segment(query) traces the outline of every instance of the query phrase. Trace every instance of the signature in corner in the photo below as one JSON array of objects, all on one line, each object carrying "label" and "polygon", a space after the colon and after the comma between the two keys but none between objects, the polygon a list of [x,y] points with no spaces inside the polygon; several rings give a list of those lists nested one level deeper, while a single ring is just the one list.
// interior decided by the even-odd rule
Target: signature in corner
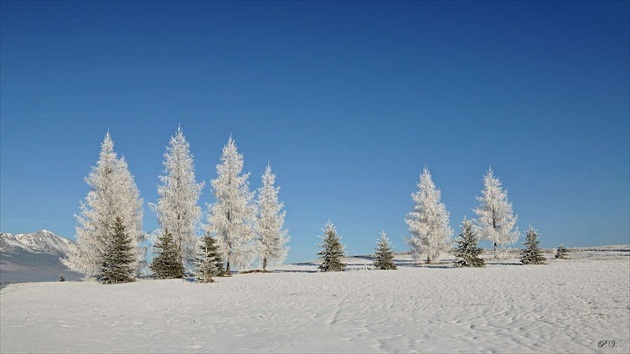
[{"label": "signature in corner", "polygon": [[616,344],[614,340],[600,340],[598,343],[598,348],[603,348],[605,347],[610,348],[614,348]]}]

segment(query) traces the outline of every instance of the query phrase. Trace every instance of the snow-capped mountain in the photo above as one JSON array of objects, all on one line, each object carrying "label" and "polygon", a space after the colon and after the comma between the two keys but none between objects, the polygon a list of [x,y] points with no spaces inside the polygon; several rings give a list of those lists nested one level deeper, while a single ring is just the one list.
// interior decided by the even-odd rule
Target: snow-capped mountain
[{"label": "snow-capped mountain", "polygon": [[58,236],[46,229],[32,233],[22,233],[18,234],[0,233],[0,282],[45,281],[57,281],[62,273],[67,280],[79,279],[80,275],[71,271],[60,262],[60,258],[64,258],[75,246],[74,241]]},{"label": "snow-capped mountain", "polygon": [[56,255],[62,257],[68,254],[75,246],[73,241],[56,235],[48,230],[42,230],[32,233],[22,233],[18,234],[0,233],[0,253],[14,253],[19,249],[32,253]]}]

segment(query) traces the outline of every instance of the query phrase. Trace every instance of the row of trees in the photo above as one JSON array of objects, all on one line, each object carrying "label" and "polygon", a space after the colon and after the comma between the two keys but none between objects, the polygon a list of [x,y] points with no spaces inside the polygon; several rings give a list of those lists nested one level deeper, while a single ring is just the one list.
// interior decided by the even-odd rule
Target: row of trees
[{"label": "row of trees", "polygon": [[[413,209],[405,218],[410,236],[407,240],[414,263],[420,263],[422,255],[426,256],[426,262],[431,263],[438,260],[442,254],[453,250],[456,257],[455,263],[456,267],[483,267],[485,262],[480,257],[482,249],[478,247],[478,240],[483,239],[492,241],[494,259],[498,254],[498,247],[513,243],[518,240],[520,233],[516,226],[517,216],[513,215],[512,206],[508,199],[507,191],[503,189],[500,180],[494,176],[493,171],[489,169],[483,179],[485,185],[478,198],[479,206],[473,210],[478,218],[470,221],[465,217],[462,223],[462,230],[455,242],[454,249],[452,239],[453,231],[450,225],[450,215],[441,199],[441,192],[436,186],[426,165],[417,184],[418,190],[411,195],[414,203]],[[322,249],[319,253],[321,264],[319,268],[323,271],[335,271],[344,269],[340,259],[343,254],[343,249],[333,224],[329,221],[324,232]],[[523,264],[538,264],[545,262],[540,249],[537,231],[530,226],[527,232],[525,246],[521,259]],[[375,268],[380,269],[394,269],[391,260],[391,247],[383,231],[375,253]]]},{"label": "row of trees", "polygon": [[[451,250],[453,230],[450,226],[450,215],[441,199],[441,192],[436,186],[427,167],[425,167],[417,185],[418,191],[412,194],[414,205],[413,209],[405,218],[410,236],[407,241],[411,249],[411,253],[415,262],[419,262],[422,255],[426,255],[426,262],[430,263],[438,260],[443,253]],[[493,244],[493,257],[497,259],[498,247],[516,242],[521,234],[516,226],[517,216],[513,215],[512,206],[507,197],[507,191],[502,188],[500,180],[494,176],[493,172],[490,168],[484,176],[484,187],[478,199],[480,205],[473,210],[477,215],[477,219],[473,220],[464,219],[462,227],[465,234],[472,232],[478,234],[479,239],[490,240]]]},{"label": "row of trees", "polygon": [[[451,249],[449,244],[449,251],[452,251],[455,257],[454,263],[455,267],[485,267],[485,261],[481,256],[483,249],[478,246],[478,239],[475,226],[472,221],[465,218],[461,226],[461,232],[455,242],[455,246]],[[333,271],[342,271],[346,264],[342,263],[342,259],[345,255],[344,248],[332,222],[328,221],[321,237],[323,242],[319,245],[322,249],[318,252],[320,260],[319,269],[324,272]],[[524,264],[545,264],[545,259],[539,246],[538,231],[530,226],[526,234],[525,248],[521,250],[520,260]],[[380,270],[395,270],[396,266],[393,261],[394,257],[392,246],[383,230],[374,253],[374,268]],[[558,249],[555,258],[564,259],[568,251],[562,244]]]},{"label": "row of trees", "polygon": [[[282,203],[278,200],[279,187],[275,186],[275,175],[268,164],[262,177],[262,186],[255,201],[255,193],[249,190],[249,173],[243,173],[244,160],[231,136],[223,148],[220,163],[216,165],[217,177],[211,181],[211,189],[216,202],[207,206],[207,225],[201,226],[202,209],[198,206],[198,199],[205,184],[196,182],[193,157],[182,130],[180,126],[171,138],[164,155],[164,172],[159,176],[158,203],[149,205],[156,213],[160,228],[151,240],[155,256],[150,267],[156,276],[162,278],[180,277],[187,271],[197,271],[202,281],[210,281],[211,277],[230,273],[232,267],[243,269],[250,267],[257,259],[264,272],[268,264],[281,263],[287,256],[288,231],[283,227],[285,214]],[[108,283],[132,281],[147,257],[138,245],[143,239],[142,226],[143,202],[124,158],[119,158],[114,150],[114,144],[108,131],[102,144],[98,162],[86,179],[90,189],[78,216],[76,251],[63,261],[69,268]],[[519,235],[511,204],[498,178],[489,170],[484,177],[484,189],[478,198],[480,205],[474,210],[477,215],[475,220],[464,219],[456,253],[458,266],[482,266],[477,245],[479,238],[493,242],[495,259],[498,246],[515,242]],[[407,239],[414,261],[419,263],[421,255],[425,255],[427,263],[437,261],[442,254],[451,250],[453,231],[450,227],[449,214],[441,200],[441,193],[433,181],[429,170],[425,166],[418,183],[418,191],[412,194],[414,208],[405,218],[411,237]],[[323,231],[320,270],[334,271],[343,269],[342,257],[344,252],[334,225],[329,221]],[[375,256],[377,269],[393,269],[391,244],[383,231]],[[202,239],[197,236],[199,228],[206,234]]]},{"label": "row of trees", "polygon": [[[207,225],[201,225],[202,212],[197,202],[205,184],[196,182],[193,156],[180,126],[166,148],[163,162],[165,169],[159,177],[158,202],[149,206],[156,212],[160,226],[156,239],[150,238],[156,254],[150,267],[158,277],[181,277],[186,270],[196,270],[206,282],[210,279],[210,275],[229,274],[231,267],[248,268],[258,259],[264,271],[268,264],[281,263],[287,256],[288,231],[284,227],[283,203],[278,200],[279,187],[275,186],[275,175],[268,164],[262,178],[262,186],[255,201],[255,193],[249,190],[249,173],[243,173],[243,158],[231,136],[223,148],[220,163],[216,165],[217,177],[210,182],[215,202],[207,207]],[[95,278],[107,283],[132,281],[147,255],[140,251],[139,243],[143,240],[142,225],[142,208],[143,202],[124,158],[118,158],[109,131],[101,145],[99,160],[86,179],[90,189],[77,218],[79,224],[76,229],[77,247],[63,262],[71,269],[84,274],[88,278]],[[201,239],[197,235],[199,229],[204,229],[206,235]]]},{"label": "row of trees", "polygon": [[[325,226],[321,237],[322,241],[319,245],[321,249],[318,253],[320,261],[319,269],[324,272],[337,271],[342,271],[346,264],[341,261],[345,254],[344,247],[333,223],[329,220]],[[393,262],[394,256],[391,243],[387,237],[386,233],[382,230],[374,255],[374,268],[382,270],[392,270],[397,268]]]}]

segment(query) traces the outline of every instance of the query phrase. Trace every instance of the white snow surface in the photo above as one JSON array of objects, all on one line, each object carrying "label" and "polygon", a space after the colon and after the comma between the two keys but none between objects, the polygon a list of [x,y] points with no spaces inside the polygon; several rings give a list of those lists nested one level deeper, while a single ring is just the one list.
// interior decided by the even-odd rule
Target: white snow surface
[{"label": "white snow surface", "polygon": [[[36,283],[11,284],[0,290],[0,352],[309,352],[313,353],[438,352],[482,352],[517,353],[595,352],[626,353],[630,351],[630,245],[593,249],[571,252],[569,261],[549,259],[547,265],[519,265],[515,259],[488,260],[487,268],[453,268],[447,255],[441,264],[410,266],[410,256],[397,256],[398,271],[368,270],[371,262],[368,258],[347,258],[349,272],[317,273],[315,264],[275,266],[273,273],[239,274],[229,278],[216,278],[216,283],[204,284],[183,280],[142,280],[130,284],[104,285],[92,282]],[[602,340],[615,341],[614,348],[607,343],[599,348]]]}]

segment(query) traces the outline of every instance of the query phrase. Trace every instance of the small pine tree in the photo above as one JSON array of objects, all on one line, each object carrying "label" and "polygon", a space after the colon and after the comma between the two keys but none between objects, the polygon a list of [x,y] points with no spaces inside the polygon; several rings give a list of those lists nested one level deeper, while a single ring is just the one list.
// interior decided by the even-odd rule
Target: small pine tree
[{"label": "small pine tree", "polygon": [[154,277],[159,279],[182,278],[184,274],[184,268],[178,246],[175,242],[172,234],[167,230],[159,235],[155,248],[159,249],[158,253],[151,263],[150,268],[154,272]]},{"label": "small pine tree", "polygon": [[319,245],[323,249],[317,253],[320,257],[321,263],[318,268],[323,272],[334,271],[343,271],[343,267],[347,264],[341,263],[341,258],[345,256],[344,248],[340,241],[340,237],[336,234],[336,229],[332,222],[329,220],[326,225],[326,229],[323,229],[324,235],[320,236],[323,242]]},{"label": "small pine tree", "polygon": [[381,237],[377,243],[377,247],[374,256],[374,267],[379,270],[394,270],[397,268],[393,262],[393,258],[394,258],[391,245],[384,231],[381,232]]},{"label": "small pine tree", "polygon": [[539,246],[540,241],[538,239],[539,235],[537,230],[530,225],[527,231],[526,236],[526,242],[524,242],[525,248],[521,250],[521,263],[526,264],[545,264],[545,258],[542,251]]},{"label": "small pine tree", "polygon": [[65,282],[65,278],[64,278],[63,274],[61,274],[59,280],[61,282]]},{"label": "small pine tree", "polygon": [[103,259],[103,265],[100,278],[103,284],[126,283],[136,281],[134,276],[136,268],[136,255],[133,250],[132,240],[126,231],[121,218],[117,217],[114,224],[111,240],[105,251]]},{"label": "small pine tree", "polygon": [[567,259],[567,256],[568,250],[563,244],[559,244],[561,245],[557,248],[555,256],[556,259]]},{"label": "small pine tree", "polygon": [[458,235],[459,237],[455,240],[456,244],[454,251],[455,259],[454,263],[456,267],[482,267],[486,264],[480,256],[482,249],[477,247],[478,239],[474,230],[472,222],[464,217],[461,228],[462,232]]},{"label": "small pine tree", "polygon": [[210,234],[206,234],[202,239],[199,249],[197,260],[198,267],[197,278],[198,282],[212,282],[212,277],[222,276],[224,275],[223,262],[216,240]]}]

